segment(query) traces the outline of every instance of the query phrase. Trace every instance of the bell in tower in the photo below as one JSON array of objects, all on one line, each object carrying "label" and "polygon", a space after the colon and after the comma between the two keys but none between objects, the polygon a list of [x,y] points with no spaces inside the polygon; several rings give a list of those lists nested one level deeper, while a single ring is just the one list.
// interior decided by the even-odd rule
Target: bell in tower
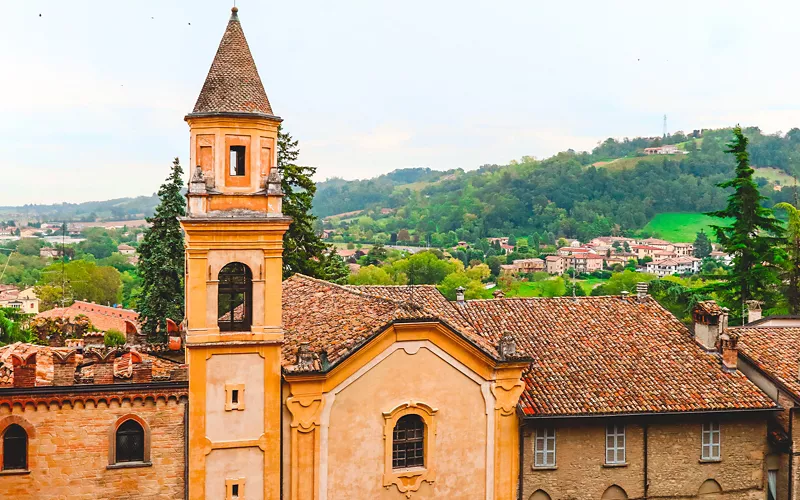
[{"label": "bell in tower", "polygon": [[277,132],[281,119],[273,113],[234,7],[229,21],[194,109],[185,118],[190,128],[190,156],[193,167],[189,184],[187,216],[180,221],[185,232],[186,268],[187,361],[189,365],[189,499],[216,498],[278,499],[280,494],[280,433],[281,387],[280,352],[284,337],[281,327],[283,236],[291,221],[281,213],[282,190],[276,160]]}]

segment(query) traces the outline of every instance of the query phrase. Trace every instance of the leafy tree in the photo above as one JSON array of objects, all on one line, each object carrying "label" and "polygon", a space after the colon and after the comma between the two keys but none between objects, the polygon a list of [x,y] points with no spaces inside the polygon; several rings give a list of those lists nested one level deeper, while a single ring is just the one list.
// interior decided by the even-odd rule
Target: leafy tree
[{"label": "leafy tree", "polygon": [[119,302],[121,298],[121,279],[119,271],[109,266],[100,266],[95,263],[82,260],[77,260],[66,263],[54,263],[43,270],[40,279],[35,288],[36,293],[41,302],[41,309],[45,310],[70,304],[75,300],[91,301],[101,304],[114,304]]},{"label": "leafy tree", "polygon": [[150,337],[164,337],[167,331],[166,319],[181,321],[184,316],[184,291],[183,287],[184,267],[184,257],[183,236],[178,217],[186,216],[185,201],[181,193],[183,171],[176,157],[169,176],[159,189],[158,195],[161,200],[152,217],[147,219],[151,226],[145,233],[144,239],[138,247],[139,259],[139,270],[142,280],[142,289],[136,305],[143,331]]},{"label": "leafy tree", "polygon": [[92,255],[97,259],[104,259],[109,257],[117,251],[117,246],[109,235],[104,231],[90,231],[87,235],[87,239],[78,245],[78,249],[83,252]]},{"label": "leafy tree", "polygon": [[328,281],[339,284],[347,284],[350,273],[350,269],[347,263],[334,251],[336,250],[332,248],[322,261],[322,272]]},{"label": "leafy tree", "polygon": [[37,238],[22,238],[17,242],[16,249],[17,252],[23,255],[32,256],[38,256],[40,248],[44,245],[44,240]]},{"label": "leafy tree", "polygon": [[383,244],[378,243],[372,246],[366,256],[364,256],[364,261],[365,265],[376,265],[380,264],[387,259],[388,255],[387,251]]},{"label": "leafy tree", "polygon": [[29,341],[29,332],[20,328],[21,319],[19,311],[11,308],[0,308],[0,345],[3,345],[16,342],[25,342]]},{"label": "leafy tree", "polygon": [[349,283],[353,285],[392,285],[396,284],[389,273],[385,270],[374,265],[367,265],[360,268],[358,272],[349,277]]},{"label": "leafy tree", "polygon": [[730,226],[713,225],[717,240],[725,251],[733,256],[732,271],[727,275],[727,280],[713,286],[723,294],[723,298],[731,308],[733,317],[740,317],[745,301],[753,299],[774,304],[775,289],[778,279],[775,264],[782,254],[778,244],[783,233],[783,229],[771,210],[761,205],[766,198],[761,196],[753,177],[754,170],[750,167],[747,146],[748,140],[738,125],[733,131],[734,136],[726,151],[734,156],[736,161],[736,174],[734,178],[718,185],[723,189],[732,187],[733,191],[729,196],[726,209],[707,213],[713,217],[734,219]]},{"label": "leafy tree", "polygon": [[292,217],[293,221],[284,236],[283,269],[284,278],[299,273],[328,280],[326,271],[336,269],[326,259],[327,248],[314,228],[316,218],[311,212],[313,199],[316,192],[316,185],[311,178],[316,171],[316,167],[300,166],[295,163],[299,155],[298,141],[279,127],[278,134],[278,169],[282,179],[283,201],[283,214]]},{"label": "leafy tree", "polygon": [[695,257],[701,258],[705,258],[709,256],[712,250],[712,246],[710,241],[707,235],[703,229],[697,233],[696,239],[694,243],[694,253]]},{"label": "leafy tree", "polygon": [[516,246],[517,241],[515,236],[512,234],[511,234],[508,239],[508,245],[512,246]]},{"label": "leafy tree", "polygon": [[123,334],[118,330],[114,329],[110,329],[104,333],[104,345],[107,347],[115,347],[120,346],[125,344],[127,340],[124,334]]},{"label": "leafy tree", "polygon": [[788,220],[786,230],[786,239],[784,245],[786,256],[782,263],[781,281],[789,311],[793,315],[797,315],[800,311],[800,210],[790,203],[783,202],[775,205],[775,208],[785,210],[788,216]]},{"label": "leafy tree", "polygon": [[452,262],[440,260],[434,252],[430,251],[425,251],[413,255],[408,258],[395,262],[392,266],[395,273],[401,273],[407,276],[409,283],[414,285],[421,284],[438,284],[449,274],[457,270],[456,265]]}]

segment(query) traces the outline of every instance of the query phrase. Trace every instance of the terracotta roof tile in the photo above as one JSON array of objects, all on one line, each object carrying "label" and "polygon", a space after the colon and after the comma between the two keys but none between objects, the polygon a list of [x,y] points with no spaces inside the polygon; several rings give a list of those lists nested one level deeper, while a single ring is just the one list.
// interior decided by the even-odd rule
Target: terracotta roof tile
[{"label": "terracotta roof tile", "polygon": [[683,324],[650,297],[643,300],[606,297],[513,298],[469,301],[458,306],[479,332],[495,343],[505,331],[513,334],[518,348],[533,358],[534,362],[525,374],[526,389],[519,405],[526,416],[538,416],[700,411],[773,408],[775,404],[742,374],[723,372],[718,356],[706,353],[696,344]]},{"label": "terracotta roof tile", "polygon": [[246,113],[263,114],[272,116],[273,112],[265,91],[240,23],[236,9],[234,9],[202,89],[191,114],[220,113]]},{"label": "terracotta roof tile", "polygon": [[800,399],[800,327],[751,327],[744,326],[729,329],[739,334],[738,346],[741,354],[750,360],[760,369],[774,378],[796,397]]},{"label": "terracotta roof tile", "polygon": [[[308,342],[310,350],[318,356],[323,356],[328,364],[334,364],[355,350],[395,320],[442,321],[492,356],[496,356],[496,350],[491,343],[476,333],[454,307],[433,286],[383,287],[347,287],[297,274],[283,282],[283,325],[285,337],[282,360],[283,367],[295,365],[297,350],[301,343]],[[324,363],[322,359],[318,359],[315,368],[321,369]]]},{"label": "terracotta roof tile", "polygon": [[118,308],[80,301],[77,301],[68,307],[64,308],[56,308],[39,313],[36,317],[50,318],[54,318],[58,317],[71,319],[81,315],[88,317],[91,322],[93,327],[102,332],[114,329],[124,334],[128,333],[128,327],[132,327],[139,331],[138,314],[136,311],[128,309]]}]

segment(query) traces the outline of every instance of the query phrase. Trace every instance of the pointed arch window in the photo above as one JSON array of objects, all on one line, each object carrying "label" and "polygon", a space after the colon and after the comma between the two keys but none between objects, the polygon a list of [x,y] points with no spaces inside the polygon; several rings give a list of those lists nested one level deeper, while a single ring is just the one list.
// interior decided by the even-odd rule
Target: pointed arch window
[{"label": "pointed arch window", "polygon": [[3,459],[2,470],[27,470],[27,465],[28,435],[24,428],[16,424],[12,424],[8,426],[3,434]]},{"label": "pointed arch window", "polygon": [[248,266],[238,262],[232,262],[223,267],[219,274],[218,297],[218,325],[221,331],[249,331],[252,323],[252,274]]},{"label": "pointed arch window", "polygon": [[116,463],[133,462],[144,462],[145,436],[143,427],[133,419],[129,419],[124,422],[117,428],[116,435]]}]

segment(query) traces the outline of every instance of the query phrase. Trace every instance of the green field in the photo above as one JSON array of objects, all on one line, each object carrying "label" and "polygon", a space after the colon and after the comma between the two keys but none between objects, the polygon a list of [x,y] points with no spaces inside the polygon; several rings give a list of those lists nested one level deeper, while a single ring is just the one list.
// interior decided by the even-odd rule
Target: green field
[{"label": "green field", "polygon": [[644,227],[642,231],[651,233],[656,237],[664,239],[673,242],[694,242],[697,233],[703,228],[713,241],[713,235],[709,226],[712,224],[718,225],[727,223],[726,221],[707,216],[701,213],[662,213],[657,215]]},{"label": "green field", "polygon": [[610,161],[602,161],[594,163],[593,166],[600,168],[605,168],[611,171],[618,171],[632,169],[640,162],[663,164],[664,160],[676,159],[682,155],[661,155],[639,156],[618,158]]},{"label": "green field", "polygon": [[794,185],[795,180],[793,177],[782,170],[772,167],[754,167],[755,172],[753,177],[762,177],[773,183],[777,183],[783,186],[790,186]]},{"label": "green field", "polygon": [[[559,296],[564,293],[563,284],[557,287],[555,279],[550,279],[536,282],[520,282],[515,284],[512,289],[507,291],[507,296],[512,297],[524,297]],[[589,296],[593,288],[607,281],[596,278],[591,278],[587,280],[577,280],[577,282],[583,289],[586,295]]]}]

